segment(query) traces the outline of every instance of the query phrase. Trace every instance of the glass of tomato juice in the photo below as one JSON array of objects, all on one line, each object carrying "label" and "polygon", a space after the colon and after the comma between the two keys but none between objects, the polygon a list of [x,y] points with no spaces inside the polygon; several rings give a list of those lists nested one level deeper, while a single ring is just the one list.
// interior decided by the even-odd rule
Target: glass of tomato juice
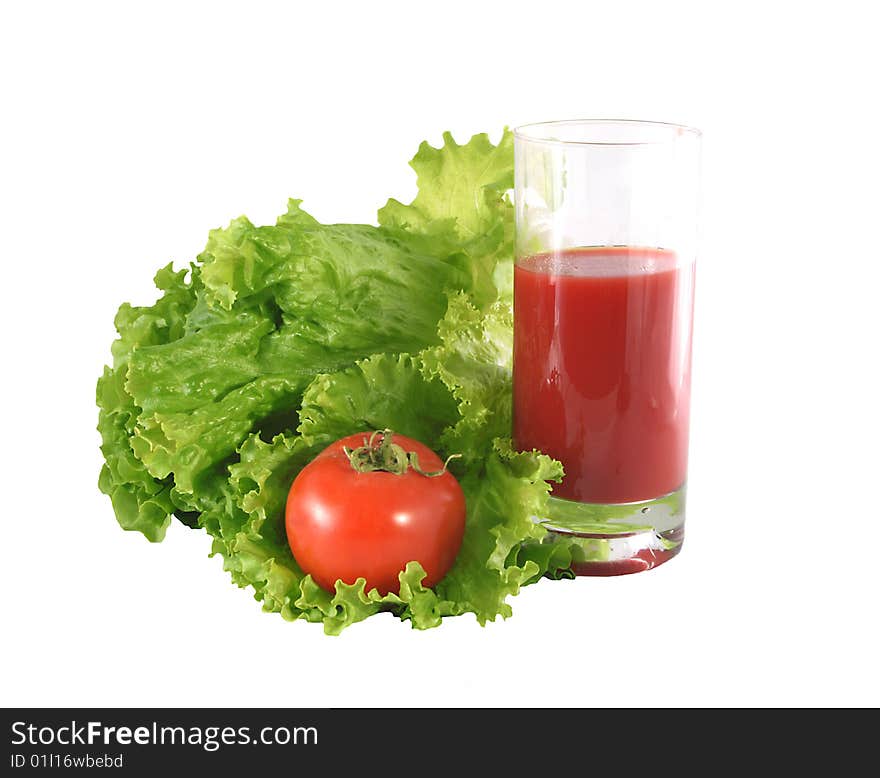
[{"label": "glass of tomato juice", "polygon": [[519,450],[538,449],[561,461],[566,474],[550,495],[546,516],[536,517],[548,527],[550,541],[566,540],[573,550],[573,571],[580,575],[614,575],[651,569],[677,554],[683,542],[688,451],[694,275],[696,257],[700,135],[696,129],[664,123],[626,120],[575,120],[526,125],[515,129],[515,195],[516,215],[514,289],[513,436]]}]

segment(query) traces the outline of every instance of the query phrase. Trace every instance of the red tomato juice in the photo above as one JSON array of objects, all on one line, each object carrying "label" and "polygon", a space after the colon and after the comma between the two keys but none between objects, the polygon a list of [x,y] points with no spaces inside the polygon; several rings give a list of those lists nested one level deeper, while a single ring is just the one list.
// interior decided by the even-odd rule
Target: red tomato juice
[{"label": "red tomato juice", "polygon": [[630,247],[589,247],[527,257],[517,260],[514,278],[514,439],[519,450],[539,449],[562,461],[566,472],[562,483],[554,485],[553,496],[590,503],[624,503],[651,499],[675,491],[684,484],[687,468],[694,264],[681,264],[673,252],[661,249]]}]

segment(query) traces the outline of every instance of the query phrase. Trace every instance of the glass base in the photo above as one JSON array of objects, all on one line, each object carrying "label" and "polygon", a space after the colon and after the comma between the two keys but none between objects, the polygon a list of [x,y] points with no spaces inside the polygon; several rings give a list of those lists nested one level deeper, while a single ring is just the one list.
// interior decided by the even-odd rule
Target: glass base
[{"label": "glass base", "polygon": [[550,496],[548,503],[547,516],[539,521],[550,531],[544,542],[561,542],[567,545],[572,555],[571,571],[577,576],[609,576],[635,573],[654,568],[677,555],[683,545],[685,516],[685,486],[679,490],[655,499],[622,504],[603,504],[583,503]]}]

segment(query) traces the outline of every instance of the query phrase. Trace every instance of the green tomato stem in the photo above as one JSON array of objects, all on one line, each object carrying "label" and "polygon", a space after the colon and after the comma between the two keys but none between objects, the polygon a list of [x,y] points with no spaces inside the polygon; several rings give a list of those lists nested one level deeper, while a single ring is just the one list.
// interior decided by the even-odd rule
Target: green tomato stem
[{"label": "green tomato stem", "polygon": [[354,449],[346,446],[343,450],[350,462],[353,469],[361,473],[380,471],[403,475],[410,469],[423,476],[431,478],[444,475],[451,460],[463,456],[459,454],[452,454],[445,461],[442,469],[435,471],[426,471],[421,469],[417,452],[408,452],[401,446],[393,442],[393,432],[387,428],[381,431],[374,431],[368,439],[364,438],[364,445]]}]

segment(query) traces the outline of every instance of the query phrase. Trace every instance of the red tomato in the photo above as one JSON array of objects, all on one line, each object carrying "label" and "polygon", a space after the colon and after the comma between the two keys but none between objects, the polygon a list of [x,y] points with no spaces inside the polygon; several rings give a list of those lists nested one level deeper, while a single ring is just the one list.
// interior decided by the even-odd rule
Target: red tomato
[{"label": "red tomato", "polygon": [[[432,477],[415,471],[405,455],[400,473],[381,470],[359,472],[351,461],[350,450],[375,463],[379,452],[386,454],[393,438],[389,432],[372,435],[372,446],[366,445],[371,433],[359,433],[334,442],[301,471],[292,484],[286,504],[286,526],[288,541],[298,565],[322,587],[332,592],[338,579],[350,585],[360,577],[366,578],[366,591],[376,588],[381,594],[400,591],[398,575],[410,561],[418,561],[427,573],[423,585],[432,586],[448,572],[460,548],[465,526],[465,497],[456,479],[449,471]],[[424,444],[404,436],[393,435],[397,455],[414,452],[418,458],[412,462],[428,473],[444,470],[444,462]]]}]

